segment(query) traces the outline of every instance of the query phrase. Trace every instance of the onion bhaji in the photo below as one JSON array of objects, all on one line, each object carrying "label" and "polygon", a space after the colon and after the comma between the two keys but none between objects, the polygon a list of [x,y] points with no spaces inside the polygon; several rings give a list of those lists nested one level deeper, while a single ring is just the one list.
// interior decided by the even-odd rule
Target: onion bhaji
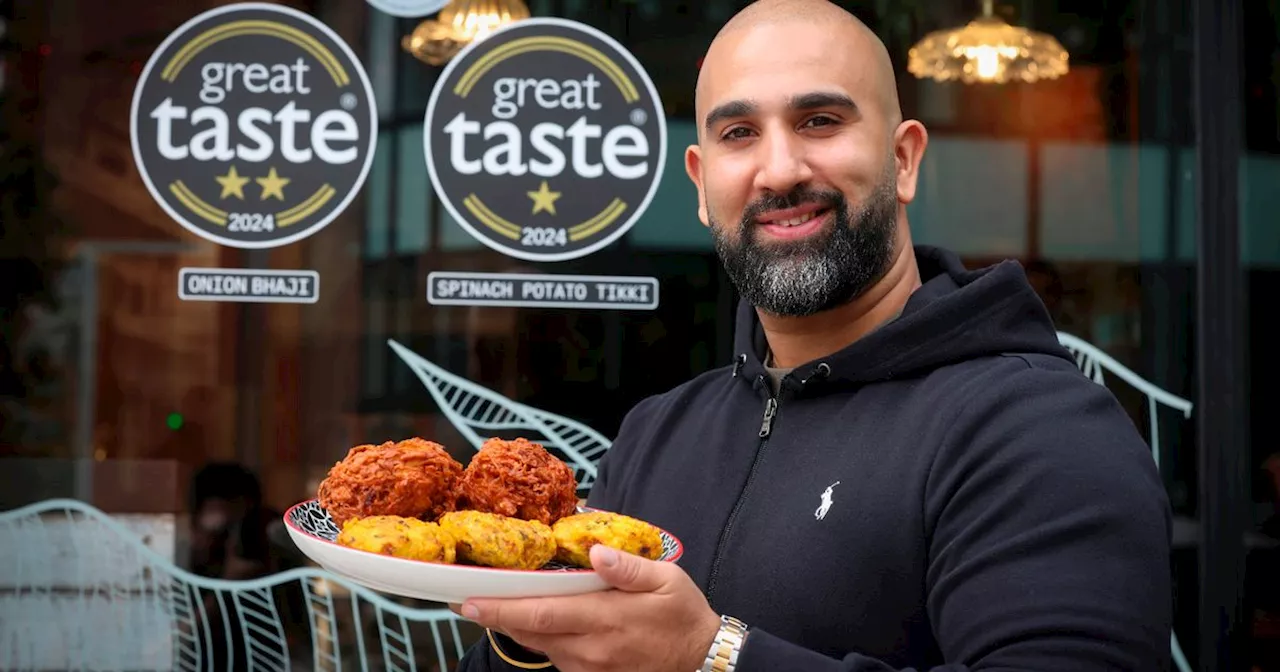
[{"label": "onion bhaji", "polygon": [[343,460],[335,464],[318,488],[318,500],[338,526],[351,519],[382,515],[399,516],[433,521],[442,514],[455,509],[457,488],[464,468],[439,444],[417,438],[396,442],[387,442],[380,445],[362,445],[352,448]]},{"label": "onion bhaji", "polygon": [[398,516],[377,515],[368,517],[348,520],[344,525],[336,541],[341,545],[357,549],[402,558],[430,562],[452,564],[456,558],[455,542],[451,535],[435,523]]},{"label": "onion bhaji", "polygon": [[551,525],[558,519],[576,513],[578,498],[576,492],[577,483],[569,466],[549,453],[542,445],[520,438],[511,441],[494,438],[485,442],[464,471],[459,487],[457,508],[479,511]]},{"label": "onion bhaji", "polygon": [[600,511],[589,511],[560,519],[552,527],[557,546],[556,560],[563,563],[586,568],[592,567],[589,552],[592,546],[599,544],[656,561],[662,556],[663,550],[661,534],[658,528],[646,522],[620,514]]},{"label": "onion bhaji", "polygon": [[439,524],[455,541],[458,560],[490,567],[529,570],[541,568],[553,558],[556,552],[556,544],[551,528],[540,522],[517,519],[484,512],[463,510],[448,513],[441,517]]}]

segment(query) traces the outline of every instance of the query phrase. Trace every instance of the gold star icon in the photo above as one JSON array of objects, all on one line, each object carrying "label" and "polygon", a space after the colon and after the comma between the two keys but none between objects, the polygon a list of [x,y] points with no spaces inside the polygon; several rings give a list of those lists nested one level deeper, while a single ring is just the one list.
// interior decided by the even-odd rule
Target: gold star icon
[{"label": "gold star icon", "polygon": [[231,196],[244,200],[243,188],[250,178],[239,176],[233,164],[226,175],[214,177],[222,187],[220,198],[225,199]]},{"label": "gold star icon", "polygon": [[533,202],[532,214],[536,214],[541,211],[546,211],[553,215],[556,215],[555,201],[562,196],[561,192],[556,192],[550,191],[547,181],[543,180],[539,190],[526,192]]},{"label": "gold star icon", "polygon": [[254,178],[255,180],[262,188],[262,194],[261,199],[264,200],[273,195],[280,200],[284,201],[283,189],[291,180],[278,176],[274,167],[271,167],[267,177]]}]

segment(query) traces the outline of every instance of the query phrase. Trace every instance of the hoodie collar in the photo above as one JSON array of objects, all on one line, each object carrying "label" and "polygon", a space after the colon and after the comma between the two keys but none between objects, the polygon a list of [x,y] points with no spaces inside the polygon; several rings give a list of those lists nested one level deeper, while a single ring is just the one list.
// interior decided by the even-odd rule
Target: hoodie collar
[{"label": "hoodie collar", "polygon": [[[910,375],[963,360],[1008,353],[1045,353],[1071,359],[1057,339],[1056,331],[1043,304],[1027,280],[1021,265],[1014,261],[1004,261],[982,269],[968,271],[955,253],[920,244],[914,248],[923,285],[910,296],[900,316],[832,355],[796,366],[782,384],[795,390],[813,387],[813,383],[856,385]],[[760,386],[766,373],[763,362],[768,345],[755,308],[743,301],[738,306],[736,321],[734,375]]]}]

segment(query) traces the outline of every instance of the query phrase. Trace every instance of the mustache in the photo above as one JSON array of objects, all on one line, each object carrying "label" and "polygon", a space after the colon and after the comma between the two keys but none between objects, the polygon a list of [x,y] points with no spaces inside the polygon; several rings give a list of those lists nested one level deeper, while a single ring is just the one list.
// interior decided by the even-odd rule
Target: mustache
[{"label": "mustache", "polygon": [[767,193],[749,204],[744,210],[741,223],[745,227],[751,225],[757,218],[767,212],[797,207],[807,204],[814,204],[820,207],[841,209],[846,201],[841,191],[816,189],[801,184],[784,195],[775,193]]}]

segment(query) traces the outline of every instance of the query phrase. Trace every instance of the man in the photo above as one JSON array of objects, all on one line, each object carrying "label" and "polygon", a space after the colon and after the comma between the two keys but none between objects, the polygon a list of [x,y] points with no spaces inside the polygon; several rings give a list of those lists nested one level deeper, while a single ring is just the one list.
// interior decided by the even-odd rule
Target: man
[{"label": "man", "polygon": [[191,570],[198,575],[221,579],[245,580],[271,574],[271,559],[267,534],[269,523],[280,516],[263,506],[260,482],[255,475],[243,466],[233,463],[209,463],[200,468],[192,478],[191,491]]},{"label": "man", "polygon": [[1113,397],[1079,373],[1020,268],[1012,262],[970,273],[952,254],[912,245],[906,214],[928,138],[920,123],[901,119],[888,52],[863,24],[825,0],[760,0],[729,21],[708,50],[697,86],[698,143],[685,153],[688,172],[699,192],[699,213],[744,301],[737,318],[736,362],[639,404],[625,420],[589,499],[590,505],[646,519],[673,532],[686,546],[678,567],[593,547],[591,561],[613,590],[581,596],[520,600],[473,600],[454,608],[491,632],[461,663],[466,672],[519,669],[767,672],[859,670],[1157,670],[1168,664],[1171,613],[1169,506],[1149,450]]}]

